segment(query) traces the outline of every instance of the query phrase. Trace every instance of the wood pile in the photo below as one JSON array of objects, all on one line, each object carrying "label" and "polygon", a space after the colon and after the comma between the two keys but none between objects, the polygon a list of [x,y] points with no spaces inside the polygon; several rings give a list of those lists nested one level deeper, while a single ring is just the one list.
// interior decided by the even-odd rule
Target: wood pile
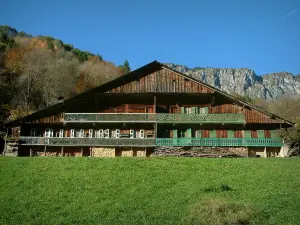
[{"label": "wood pile", "polygon": [[121,156],[124,157],[133,157],[133,150],[121,150]]},{"label": "wood pile", "polygon": [[115,152],[115,148],[94,148],[96,147],[92,148],[92,157],[114,157],[116,156]]}]

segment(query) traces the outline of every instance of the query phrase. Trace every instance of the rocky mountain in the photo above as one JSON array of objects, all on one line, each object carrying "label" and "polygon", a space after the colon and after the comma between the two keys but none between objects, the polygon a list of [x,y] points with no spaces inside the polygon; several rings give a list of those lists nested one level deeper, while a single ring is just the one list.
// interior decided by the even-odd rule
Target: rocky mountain
[{"label": "rocky mountain", "polygon": [[239,69],[229,68],[203,68],[201,67],[191,68],[181,65],[166,63],[166,65],[173,69],[188,75],[198,80],[202,81],[206,83],[222,90],[228,93],[236,93],[243,96],[247,95],[251,98],[263,98],[269,100],[275,100],[283,96],[291,96],[300,95],[300,74],[296,76],[292,74],[287,72],[283,72],[268,74],[261,76],[256,75],[252,69],[244,68]]}]

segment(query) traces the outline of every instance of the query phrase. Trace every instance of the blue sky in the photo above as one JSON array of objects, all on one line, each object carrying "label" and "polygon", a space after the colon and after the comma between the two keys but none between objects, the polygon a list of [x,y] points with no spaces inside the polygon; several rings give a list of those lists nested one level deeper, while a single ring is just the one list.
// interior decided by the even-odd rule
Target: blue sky
[{"label": "blue sky", "polygon": [[48,35],[60,39],[66,43],[72,44],[79,49],[101,54],[107,60],[119,65],[125,60],[129,60],[131,67],[135,69],[154,60],[177,63],[189,66],[244,68],[252,68],[260,75],[267,73],[286,71],[296,74],[300,74],[300,62],[299,58],[300,48],[300,0],[294,0],[201,0],[186,0],[182,1],[156,0],[149,1],[133,0],[124,1],[110,0],[83,0],[43,0],[9,0],[1,3],[0,24],[12,26],[18,30],[34,35]]}]

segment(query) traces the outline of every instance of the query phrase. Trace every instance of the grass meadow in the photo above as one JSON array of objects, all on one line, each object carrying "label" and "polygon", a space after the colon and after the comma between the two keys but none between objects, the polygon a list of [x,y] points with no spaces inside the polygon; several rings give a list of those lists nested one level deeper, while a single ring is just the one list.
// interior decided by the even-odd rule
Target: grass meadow
[{"label": "grass meadow", "polygon": [[59,158],[44,157],[28,158],[0,157],[0,224],[140,224],[256,224],[300,224],[300,158],[229,158],[225,159],[191,158]]}]

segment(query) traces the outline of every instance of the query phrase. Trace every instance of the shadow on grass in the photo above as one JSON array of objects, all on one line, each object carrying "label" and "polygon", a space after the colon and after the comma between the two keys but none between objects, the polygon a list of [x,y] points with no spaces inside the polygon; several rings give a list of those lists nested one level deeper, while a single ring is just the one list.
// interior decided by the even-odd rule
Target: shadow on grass
[{"label": "shadow on grass", "polygon": [[204,192],[220,192],[233,191],[233,190],[229,185],[225,184],[222,184],[218,187],[208,187],[203,189]]}]

